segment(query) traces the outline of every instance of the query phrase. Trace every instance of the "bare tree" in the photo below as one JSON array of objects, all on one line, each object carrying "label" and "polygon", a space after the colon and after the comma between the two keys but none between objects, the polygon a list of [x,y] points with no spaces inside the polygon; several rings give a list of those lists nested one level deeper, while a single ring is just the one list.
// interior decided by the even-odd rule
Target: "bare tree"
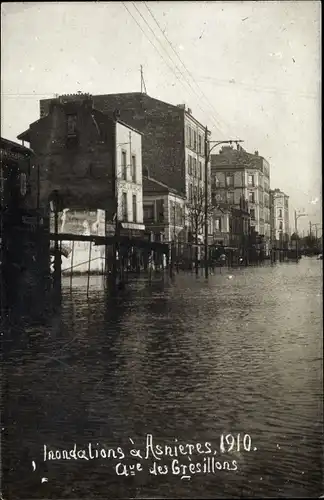
[{"label": "bare tree", "polygon": [[185,216],[186,222],[191,233],[193,242],[195,246],[195,266],[196,274],[198,274],[199,263],[198,254],[199,236],[203,235],[206,222],[206,214],[208,224],[212,221],[215,208],[210,200],[208,196],[207,211],[207,215],[205,209],[205,193],[202,187],[199,186],[194,188],[194,192],[190,193],[189,199],[186,205]]}]

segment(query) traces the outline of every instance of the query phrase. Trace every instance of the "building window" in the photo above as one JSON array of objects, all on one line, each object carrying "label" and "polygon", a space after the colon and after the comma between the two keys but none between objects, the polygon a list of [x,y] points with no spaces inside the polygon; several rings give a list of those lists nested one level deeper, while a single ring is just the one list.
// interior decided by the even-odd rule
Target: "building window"
[{"label": "building window", "polygon": [[199,161],[199,169],[198,173],[199,177],[199,180],[202,180],[202,163],[203,162]]},{"label": "building window", "polygon": [[164,222],[164,200],[162,199],[160,199],[156,201],[156,206],[157,222],[161,224],[165,223]]},{"label": "building window", "polygon": [[189,175],[192,175],[192,159],[191,155],[188,155],[188,171]]},{"label": "building window", "polygon": [[202,150],[202,137],[199,133],[198,136],[198,152],[200,153],[204,152]]},{"label": "building window", "polygon": [[194,129],[193,134],[193,147],[196,152],[197,144],[197,133]]},{"label": "building window", "polygon": [[189,202],[191,203],[193,200],[193,187],[191,183],[189,186]]},{"label": "building window", "polygon": [[155,220],[154,207],[154,203],[149,203],[151,204],[144,204],[143,207],[143,211],[144,221],[147,222],[152,222]]},{"label": "building window", "polygon": [[136,183],[136,156],[134,155],[132,155],[132,182],[135,183]]},{"label": "building window", "polygon": [[279,209],[279,218],[282,218],[282,209]]},{"label": "building window", "polygon": [[249,203],[255,203],[255,193],[252,191],[250,191],[248,195],[249,197],[248,196]]},{"label": "building window", "polygon": [[127,180],[127,158],[126,151],[123,150],[121,153],[122,172],[122,178],[123,180]]},{"label": "building window", "polygon": [[232,174],[227,174],[226,177],[226,187],[230,187],[234,186],[234,175]]},{"label": "building window", "polygon": [[196,177],[197,175],[197,159],[195,158],[193,158],[193,176]]},{"label": "building window", "polygon": [[220,218],[216,218],[215,221],[215,230],[217,231],[221,231],[221,220]]},{"label": "building window", "polygon": [[255,209],[250,209],[250,214],[251,220],[253,220],[254,222],[255,218]]},{"label": "building window", "polygon": [[123,192],[122,195],[122,219],[123,221],[127,221],[128,219],[127,199],[127,193]]},{"label": "building window", "polygon": [[191,140],[192,135],[192,131],[190,126],[188,124],[187,129],[187,146],[190,147],[191,147],[192,139]]},{"label": "building window", "polygon": [[182,206],[179,205],[178,208],[178,217],[179,217],[178,221],[178,225],[181,226],[183,225],[183,211]]},{"label": "building window", "polygon": [[254,175],[248,175],[248,185],[254,187],[255,183],[254,185]]},{"label": "building window", "polygon": [[75,136],[77,133],[77,115],[75,114],[69,114],[71,115],[67,115],[67,135],[70,136]]},{"label": "building window", "polygon": [[137,199],[136,195],[133,195],[132,198],[133,217],[133,222],[137,222]]},{"label": "building window", "polygon": [[193,132],[190,126],[189,128],[189,147],[193,146],[192,145],[192,132]]},{"label": "building window", "polygon": [[283,228],[283,223],[281,222],[279,222],[279,230],[281,230],[282,232]]},{"label": "building window", "polygon": [[226,197],[227,195],[227,203],[232,204],[234,204],[234,192],[227,192]]}]

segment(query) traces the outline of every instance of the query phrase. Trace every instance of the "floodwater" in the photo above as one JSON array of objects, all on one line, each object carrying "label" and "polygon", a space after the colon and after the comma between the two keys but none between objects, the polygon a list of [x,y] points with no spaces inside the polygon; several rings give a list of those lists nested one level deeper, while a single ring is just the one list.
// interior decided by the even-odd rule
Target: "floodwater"
[{"label": "floodwater", "polygon": [[[323,492],[323,358],[322,325],[322,261],[304,257],[301,262],[237,269],[217,269],[207,283],[204,278],[184,273],[173,277],[157,278],[150,284],[142,280],[122,291],[118,300],[110,301],[104,293],[100,276],[91,278],[89,298],[86,294],[86,278],[74,277],[71,291],[69,277],[63,281],[62,311],[42,327],[30,327],[19,333],[6,351],[4,396],[7,424],[2,433],[3,493],[5,499],[178,498],[256,498],[319,497]],[[160,445],[201,443],[206,452],[210,443],[213,455],[195,453],[190,457],[182,454],[178,459],[180,464],[201,463],[201,470],[182,474],[172,463],[173,458],[160,456],[144,458],[147,435]],[[97,450],[121,446],[125,451],[131,444],[142,452],[142,459],[80,459],[44,460],[44,444],[50,450],[88,449],[90,443]],[[137,464],[141,463],[143,469],[128,477],[116,475],[116,463]],[[168,466],[168,474],[158,475],[148,472],[154,461]],[[211,456],[218,462],[212,472],[201,472]],[[220,451],[221,434],[228,436],[225,454]],[[227,451],[233,439],[235,446]]]}]

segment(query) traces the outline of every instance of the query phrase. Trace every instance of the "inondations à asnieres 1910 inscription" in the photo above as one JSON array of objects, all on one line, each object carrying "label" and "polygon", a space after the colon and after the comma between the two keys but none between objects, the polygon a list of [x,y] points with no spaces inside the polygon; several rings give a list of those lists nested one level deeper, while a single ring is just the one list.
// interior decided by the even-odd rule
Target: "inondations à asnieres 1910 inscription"
[{"label": "inondations \u00e0 asnieres 1910 inscription", "polygon": [[214,474],[221,470],[236,472],[239,468],[239,460],[245,452],[254,452],[258,449],[252,445],[252,437],[248,434],[222,434],[215,444],[208,441],[191,443],[181,443],[175,438],[172,444],[166,444],[162,445],[155,440],[152,434],[147,434],[143,446],[135,446],[135,442],[130,437],[127,447],[118,446],[114,447],[101,446],[100,443],[89,443],[84,447],[79,447],[75,443],[71,448],[65,449],[52,448],[45,443],[43,447],[43,462],[79,460],[81,461],[102,460],[112,459],[114,469],[117,475],[127,477],[139,474],[145,470],[150,474],[155,476],[171,474],[180,478],[190,480],[195,474]]}]

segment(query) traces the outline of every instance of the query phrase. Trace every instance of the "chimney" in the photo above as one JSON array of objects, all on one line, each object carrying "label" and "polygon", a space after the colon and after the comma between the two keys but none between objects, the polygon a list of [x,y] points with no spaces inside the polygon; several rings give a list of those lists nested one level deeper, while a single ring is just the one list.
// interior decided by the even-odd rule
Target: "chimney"
[{"label": "chimney", "polygon": [[258,156],[259,154],[259,152],[257,150],[254,152],[255,156]]},{"label": "chimney", "polygon": [[192,114],[192,112],[191,108],[188,108],[187,111],[189,114]]},{"label": "chimney", "polygon": [[113,113],[113,117],[116,122],[120,117],[120,111],[119,109],[115,109]]},{"label": "chimney", "polygon": [[177,107],[178,107],[185,110],[186,109],[186,105],[184,104],[178,104]]}]

